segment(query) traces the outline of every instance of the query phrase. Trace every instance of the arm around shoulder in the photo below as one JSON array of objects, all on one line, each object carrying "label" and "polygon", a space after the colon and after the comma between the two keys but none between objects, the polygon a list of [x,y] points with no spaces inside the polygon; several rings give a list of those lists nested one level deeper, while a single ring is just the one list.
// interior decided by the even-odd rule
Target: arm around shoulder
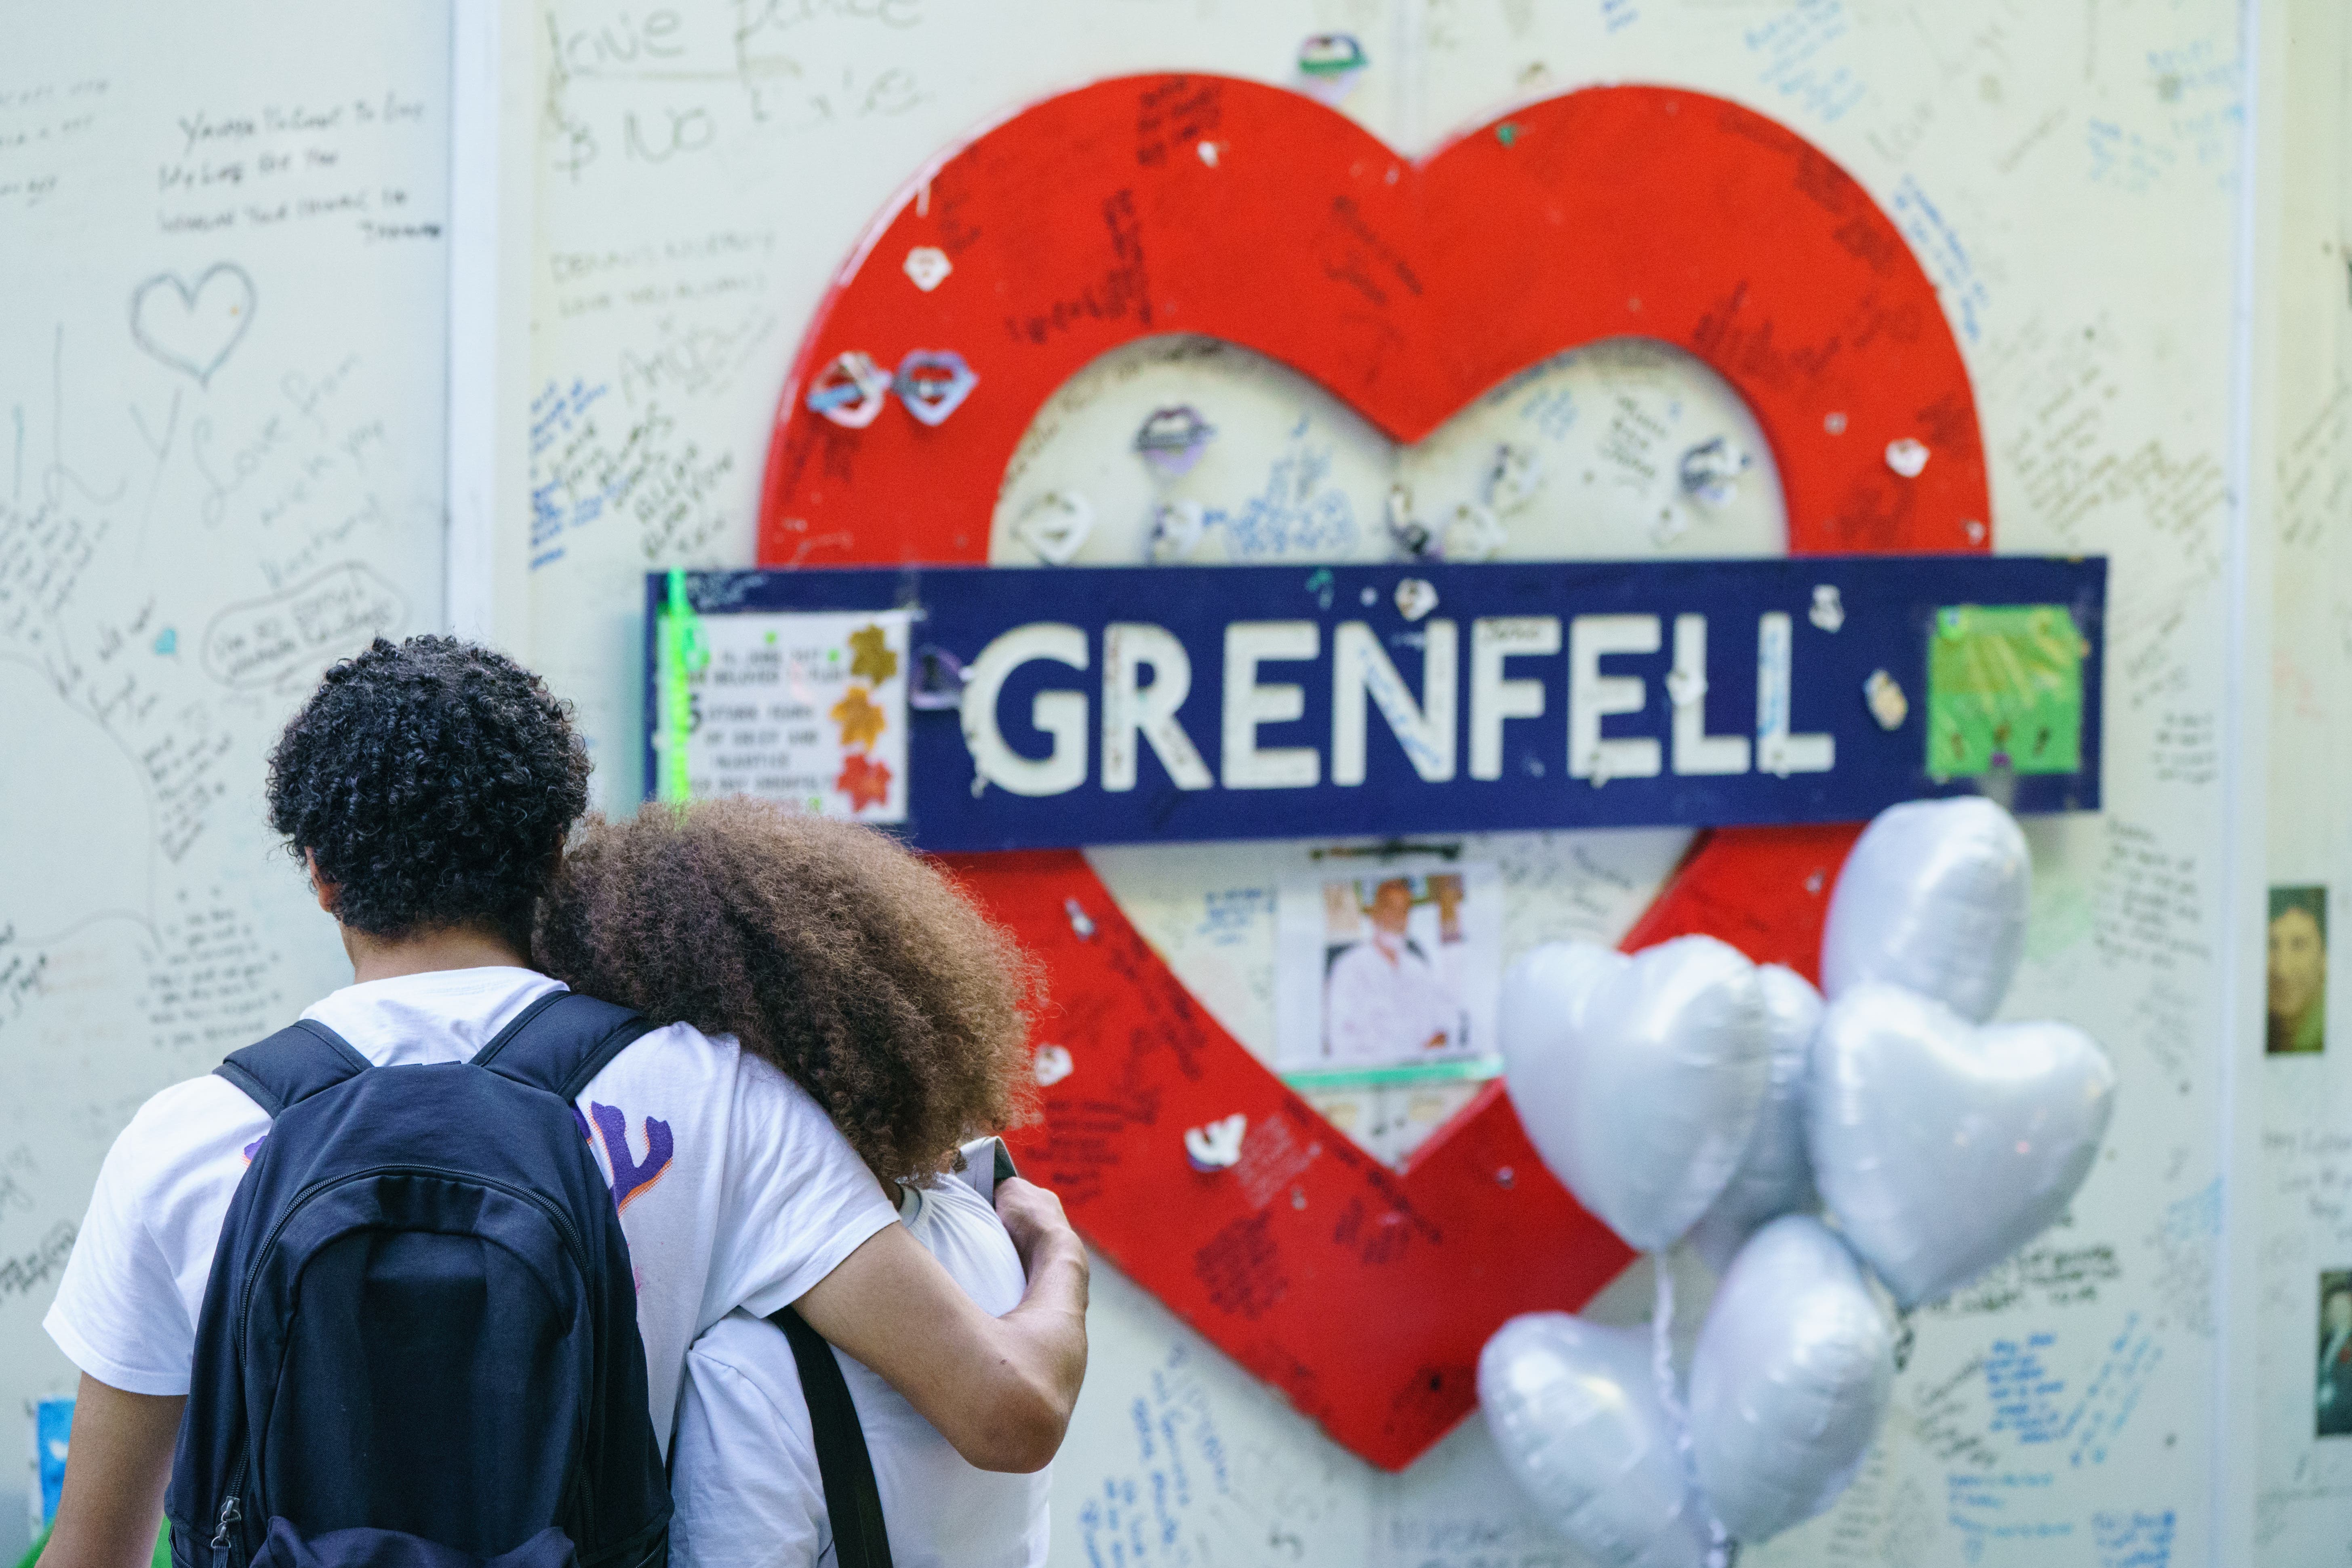
[{"label": "arm around shoulder", "polygon": [[895,1226],[877,1234],[795,1304],[818,1333],[889,1382],[975,1468],[1009,1473],[1032,1473],[1050,1464],[1066,1434],[1086,1368],[1087,1256],[1052,1193],[1014,1178],[999,1185],[996,1206],[1023,1259],[1028,1284],[1021,1303],[1000,1319],[982,1310],[903,1228]]}]

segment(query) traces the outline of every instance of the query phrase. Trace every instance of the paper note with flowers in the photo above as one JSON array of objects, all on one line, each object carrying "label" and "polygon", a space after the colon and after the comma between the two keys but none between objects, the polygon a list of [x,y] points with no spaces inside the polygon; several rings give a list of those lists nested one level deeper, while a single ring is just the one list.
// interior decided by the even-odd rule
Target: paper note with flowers
[{"label": "paper note with flowers", "polygon": [[908,612],[733,613],[702,619],[710,661],[691,679],[688,772],[694,796],[742,794],[789,802],[814,814],[880,823],[902,822],[906,816]]}]

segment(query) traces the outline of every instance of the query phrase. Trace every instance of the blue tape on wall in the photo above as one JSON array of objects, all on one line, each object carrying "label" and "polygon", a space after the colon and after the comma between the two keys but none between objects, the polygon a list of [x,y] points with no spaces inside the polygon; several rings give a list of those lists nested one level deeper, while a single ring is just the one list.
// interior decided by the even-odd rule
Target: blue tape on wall
[{"label": "blue tape on wall", "polygon": [[[911,568],[687,574],[687,595],[700,616],[899,608],[915,611],[903,833],[920,847],[948,851],[1168,841],[1671,825],[1705,826],[1860,820],[1899,800],[1979,790],[1982,780],[1935,772],[1927,752],[1930,638],[1969,621],[1939,614],[1958,606],[2045,605],[2080,635],[2079,691],[2021,693],[2021,712],[2080,701],[2074,771],[2037,773],[2032,734],[1999,741],[1992,759],[2021,813],[2097,809],[2105,562],[2021,557],[1903,557],[1348,567]],[[648,577],[647,713],[662,711],[651,690],[667,576]],[[648,778],[660,739],[647,730]]]}]

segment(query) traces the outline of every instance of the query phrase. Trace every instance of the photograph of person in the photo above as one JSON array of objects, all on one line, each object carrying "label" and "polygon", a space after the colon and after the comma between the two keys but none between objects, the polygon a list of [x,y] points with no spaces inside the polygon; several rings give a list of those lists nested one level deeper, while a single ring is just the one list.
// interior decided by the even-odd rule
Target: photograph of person
[{"label": "photograph of person", "polygon": [[1285,879],[1277,900],[1276,1002],[1279,1067],[1333,1089],[1403,1081],[1396,1074],[1456,1079],[1493,1056],[1501,972],[1501,898],[1496,868],[1420,854],[1351,868],[1324,863]]},{"label": "photograph of person", "polygon": [[2352,1270],[2329,1270],[2319,1274],[2319,1316],[2315,1387],[2315,1436],[2322,1437],[2352,1435]]},{"label": "photograph of person", "polygon": [[[1466,1047],[1468,1022],[1460,990],[1462,879],[1457,873],[1419,877],[1393,876],[1372,881],[1336,881],[1324,884],[1328,937],[1326,958],[1324,1057],[1335,1062],[1391,1063]],[[1414,931],[1416,905],[1432,906],[1436,919]]]},{"label": "photograph of person", "polygon": [[2267,942],[2267,1011],[2266,1050],[2267,1054],[2319,1054],[2325,1047],[2326,941],[2326,895],[2325,887],[2274,887],[2270,890]]}]

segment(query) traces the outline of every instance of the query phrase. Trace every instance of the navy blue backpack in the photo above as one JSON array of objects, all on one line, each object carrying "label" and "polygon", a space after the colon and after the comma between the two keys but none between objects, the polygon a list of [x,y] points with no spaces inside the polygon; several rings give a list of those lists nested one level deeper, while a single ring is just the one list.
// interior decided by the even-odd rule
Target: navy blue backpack
[{"label": "navy blue backpack", "polygon": [[650,1418],[631,1266],[614,1202],[572,1106],[577,1093],[649,1025],[624,1008],[560,991],[535,1003],[468,1062],[375,1068],[331,1030],[307,1020],[234,1054],[217,1070],[272,1115],[226,1215],[198,1324],[192,1382],[167,1499],[174,1568],[465,1568],[492,1560],[515,1568],[663,1568],[671,1504]]}]

